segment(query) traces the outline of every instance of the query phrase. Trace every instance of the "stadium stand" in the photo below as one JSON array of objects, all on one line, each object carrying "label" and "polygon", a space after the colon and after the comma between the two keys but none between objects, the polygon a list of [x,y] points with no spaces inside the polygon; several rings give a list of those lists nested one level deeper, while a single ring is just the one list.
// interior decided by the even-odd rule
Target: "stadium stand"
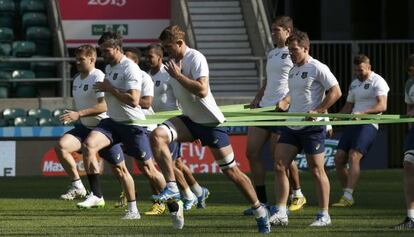
[{"label": "stadium stand", "polygon": [[[14,85],[14,94],[16,97],[23,98],[27,98],[36,97],[37,95],[37,89],[35,83],[36,82],[19,82]],[[29,70],[16,70],[12,72],[12,79],[16,81],[16,80],[23,79],[34,79],[35,75],[33,71]]]},{"label": "stadium stand", "polygon": [[[50,28],[53,24],[48,21],[49,2],[42,0],[0,0],[0,57],[9,58],[48,57],[53,56],[53,36]],[[39,82],[24,82],[16,84],[12,79],[57,78],[57,67],[56,63],[50,62],[21,62],[5,61],[0,64],[0,81],[0,98],[25,98],[41,96],[39,93],[48,96],[55,96],[58,92],[57,87],[59,84],[55,82],[45,82],[44,80]],[[32,73],[19,73],[15,71],[32,71]],[[36,90],[36,86],[41,87],[41,90]],[[8,73],[13,73],[14,76],[8,76]]]},{"label": "stadium stand", "polygon": [[4,27],[13,28],[14,26],[15,8],[16,10],[15,2],[12,0],[0,0],[0,27]]}]

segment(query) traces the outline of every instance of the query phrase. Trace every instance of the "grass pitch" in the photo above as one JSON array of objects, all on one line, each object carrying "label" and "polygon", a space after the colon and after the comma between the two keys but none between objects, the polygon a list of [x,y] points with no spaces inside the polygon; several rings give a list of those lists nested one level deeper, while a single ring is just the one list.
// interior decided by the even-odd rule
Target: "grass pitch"
[{"label": "grass pitch", "polygon": [[[222,175],[197,175],[199,183],[208,187],[211,193],[206,209],[193,209],[185,213],[185,226],[183,230],[175,230],[171,227],[170,216],[166,214],[154,217],[142,216],[141,220],[120,220],[125,211],[113,207],[120,190],[118,182],[111,176],[102,177],[102,187],[107,206],[101,209],[79,210],[75,207],[77,201],[66,201],[58,200],[59,195],[64,192],[69,179],[63,177],[26,177],[0,178],[0,235],[7,236],[41,236],[45,235],[54,236],[250,236],[258,234],[253,217],[244,217],[241,213],[248,206],[244,199],[235,187]],[[383,171],[363,171],[359,185],[355,194],[356,205],[348,209],[331,208],[332,226],[325,228],[313,228],[307,227],[313,220],[317,210],[317,205],[312,178],[308,172],[301,173],[302,188],[308,200],[307,206],[303,210],[290,214],[289,227],[279,228],[272,228],[271,235],[300,237],[323,236],[414,236],[414,231],[395,231],[388,228],[402,221],[406,213],[404,203],[402,170],[385,170]],[[144,177],[140,176],[135,178],[138,195],[138,207],[142,214],[150,207],[149,198],[151,194],[148,184]],[[331,203],[340,197],[341,192],[334,173],[330,173],[331,189]],[[274,192],[273,175],[268,173],[268,196]],[[83,184],[88,185],[85,178]]]}]

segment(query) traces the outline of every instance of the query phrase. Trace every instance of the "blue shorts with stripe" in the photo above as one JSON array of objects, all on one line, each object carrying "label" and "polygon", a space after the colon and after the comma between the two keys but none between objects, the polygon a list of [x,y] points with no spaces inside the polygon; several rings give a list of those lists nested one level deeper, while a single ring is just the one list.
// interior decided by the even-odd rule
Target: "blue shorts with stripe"
[{"label": "blue shorts with stripe", "polygon": [[127,154],[133,157],[138,160],[146,160],[151,159],[153,155],[150,144],[147,129],[137,125],[132,125],[120,123],[113,120],[109,118],[100,121],[97,127],[92,130],[97,131],[102,133],[110,140],[112,144],[122,143],[123,144]]},{"label": "blue shorts with stripe", "polygon": [[[116,165],[125,160],[124,155],[121,147],[119,143],[108,146],[102,149],[98,152],[100,156],[111,164]],[[75,137],[82,143],[85,141],[92,129],[88,128],[80,123],[76,123],[75,128],[65,133],[69,134]]]},{"label": "blue shorts with stripe", "polygon": [[296,147],[300,153],[303,150],[305,154],[314,155],[322,153],[325,151],[326,126],[307,126],[303,128],[298,130],[292,129],[288,127],[282,127],[282,132],[280,137],[278,143],[282,143],[291,145]]},{"label": "blue shorts with stripe", "polygon": [[188,117],[183,115],[177,116],[185,125],[191,133],[194,139],[199,139],[203,146],[207,146],[212,148],[216,148],[218,149],[230,145],[230,141],[228,135],[229,127],[212,127],[194,122]]},{"label": "blue shorts with stripe", "polygon": [[337,149],[343,150],[343,151],[347,152],[351,149],[359,151],[361,154],[365,155],[367,154],[375,139],[376,135],[378,131],[373,125],[369,124],[365,124],[363,125],[356,125],[346,126],[345,130],[340,139]]}]

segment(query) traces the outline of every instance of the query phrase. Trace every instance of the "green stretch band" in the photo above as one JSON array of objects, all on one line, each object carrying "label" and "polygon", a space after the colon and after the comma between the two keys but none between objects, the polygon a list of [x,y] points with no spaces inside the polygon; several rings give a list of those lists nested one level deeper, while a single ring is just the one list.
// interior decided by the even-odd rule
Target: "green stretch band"
[{"label": "green stretch band", "polygon": [[414,122],[414,118],[404,118],[402,119],[398,119],[394,120],[390,119],[380,120],[356,120],[334,121],[232,121],[221,124],[218,126],[308,126],[329,125],[336,126],[351,125],[374,124],[382,124],[409,123]]},{"label": "green stretch band", "polygon": [[[414,122],[414,119],[404,115],[388,114],[383,115],[371,114],[341,114],[337,113],[333,114],[317,113],[313,114],[307,113],[299,113],[277,112],[274,111],[275,107],[273,106],[261,108],[251,109],[248,108],[249,105],[241,104],[231,105],[221,106],[220,108],[226,118],[226,122],[218,126],[301,126],[324,125],[332,125],[336,126],[347,125],[370,124],[408,123]],[[154,115],[146,116],[148,120],[140,120],[134,121],[134,123],[143,124],[158,124],[170,118],[181,114],[180,110],[173,111],[161,112]],[[336,120],[334,121],[302,121],[308,117],[326,117]],[[292,119],[301,120],[301,121],[284,121],[288,119]]]}]

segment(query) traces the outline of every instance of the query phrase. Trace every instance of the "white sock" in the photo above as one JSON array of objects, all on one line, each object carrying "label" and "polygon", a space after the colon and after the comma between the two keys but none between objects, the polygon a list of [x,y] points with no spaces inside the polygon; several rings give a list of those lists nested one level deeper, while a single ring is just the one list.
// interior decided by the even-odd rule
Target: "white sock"
[{"label": "white sock", "polygon": [[256,217],[254,218],[258,218],[266,216],[266,211],[264,206],[261,205],[257,208],[256,209],[252,207],[254,216]]},{"label": "white sock", "polygon": [[343,189],[344,193],[343,195],[348,199],[351,200],[353,200],[353,189],[347,188],[345,188]]},{"label": "white sock", "polygon": [[293,189],[293,193],[294,197],[303,197],[304,196],[303,193],[302,194],[300,187],[299,189],[295,189],[297,190]]},{"label": "white sock", "polygon": [[78,189],[80,189],[84,188],[84,186],[81,180],[82,179],[77,179],[79,180],[72,181],[72,186]]},{"label": "white sock", "polygon": [[328,210],[326,209],[322,209],[317,213],[322,215],[325,216],[329,216]]},{"label": "white sock", "polygon": [[136,206],[136,201],[129,201],[127,202],[128,206],[128,211],[136,213],[138,213],[137,204]]},{"label": "white sock", "polygon": [[287,215],[287,209],[286,205],[281,205],[283,206],[277,205],[276,204],[276,209],[277,209],[279,214],[285,216]]},{"label": "white sock", "polygon": [[184,198],[188,200],[193,199],[193,195],[194,195],[190,188],[188,188],[184,190],[183,191],[182,193]]},{"label": "white sock", "polygon": [[408,217],[412,219],[414,219],[414,209],[407,209],[407,217]]},{"label": "white sock", "polygon": [[180,191],[178,189],[177,183],[174,181],[170,181],[166,183],[168,189],[173,190],[171,191],[176,192]]},{"label": "white sock", "polygon": [[202,195],[203,191],[201,186],[197,183],[194,184],[190,187],[193,193],[198,197]]}]

